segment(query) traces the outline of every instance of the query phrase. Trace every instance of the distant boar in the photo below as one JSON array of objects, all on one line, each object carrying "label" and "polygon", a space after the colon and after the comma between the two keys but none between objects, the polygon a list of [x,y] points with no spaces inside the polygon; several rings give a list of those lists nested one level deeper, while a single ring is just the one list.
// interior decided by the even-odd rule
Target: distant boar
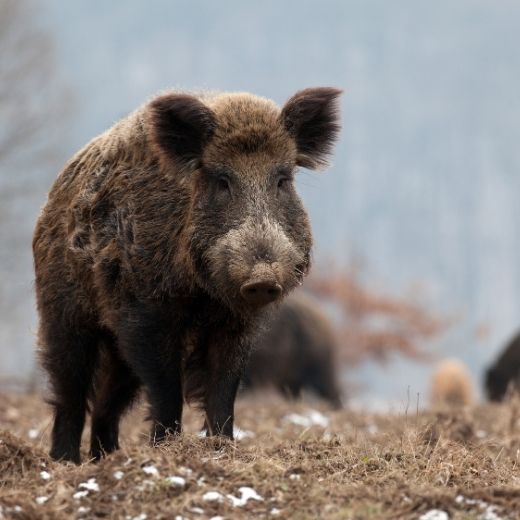
[{"label": "distant boar", "polygon": [[292,184],[297,166],[314,169],[324,165],[339,131],[337,102],[340,91],[333,88],[314,88],[297,92],[281,110],[271,101],[245,93],[204,95],[171,92],[158,96],[90,142],[70,160],[54,184],[37,223],[33,241],[41,360],[50,377],[55,415],[52,436],[51,457],[78,462],[80,443],[88,401],[92,409],[91,454],[95,459],[118,448],[118,422],[142,384],[151,404],[152,436],[155,442],[181,430],[183,400],[195,402],[204,409],[208,433],[233,436],[233,413],[235,397],[252,338],[268,304],[279,300],[300,283],[308,270],[312,238],[308,218]]},{"label": "distant boar", "polygon": [[309,390],[328,402],[333,408],[342,408],[341,393],[338,382],[336,362],[337,342],[334,330],[328,318],[318,310],[315,303],[301,295],[289,297],[272,317],[266,330],[259,336],[252,349],[250,358],[246,368],[243,380],[245,389],[268,386],[272,386],[285,396],[291,398],[299,398],[303,390]]},{"label": "distant boar", "polygon": [[507,390],[510,385],[520,391],[520,333],[512,338],[494,364],[488,368],[486,374],[485,385],[488,398],[493,401],[501,401],[505,397]]},{"label": "distant boar", "polygon": [[446,359],[437,365],[432,377],[431,386],[431,401],[433,405],[443,405],[459,406],[472,404],[474,400],[474,390],[471,376],[467,368],[461,361],[454,359]]}]

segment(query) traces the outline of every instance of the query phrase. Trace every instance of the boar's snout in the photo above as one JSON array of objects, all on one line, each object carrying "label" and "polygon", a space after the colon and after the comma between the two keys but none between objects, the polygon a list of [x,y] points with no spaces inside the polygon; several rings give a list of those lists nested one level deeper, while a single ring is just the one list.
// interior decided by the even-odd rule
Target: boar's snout
[{"label": "boar's snout", "polygon": [[247,303],[253,306],[258,307],[271,303],[281,298],[282,294],[282,287],[275,280],[257,280],[245,283],[241,286],[240,293]]}]

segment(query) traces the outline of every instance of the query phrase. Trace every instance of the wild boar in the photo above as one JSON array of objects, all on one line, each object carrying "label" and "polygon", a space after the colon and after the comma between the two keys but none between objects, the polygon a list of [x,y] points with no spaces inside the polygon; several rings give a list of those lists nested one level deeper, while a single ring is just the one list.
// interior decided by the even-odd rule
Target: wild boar
[{"label": "wild boar", "polygon": [[337,340],[335,331],[330,321],[311,299],[299,294],[289,296],[280,306],[270,319],[264,332],[260,334],[253,347],[244,373],[243,384],[245,390],[272,386],[287,398],[298,399],[304,390],[308,390],[327,402],[334,408],[342,408],[341,392],[338,384],[337,363]]},{"label": "wild boar", "polygon": [[204,410],[207,432],[232,437],[234,400],[255,331],[272,303],[279,301],[299,284],[308,271],[312,239],[308,218],[293,185],[296,167],[315,169],[325,166],[339,131],[338,100],[341,91],[334,88],[309,88],[294,94],[281,109],[272,101],[245,93],[195,94],[172,91],[159,95],[86,145],[68,163],[55,181],[37,223],[33,240],[41,363],[49,376],[54,413],[51,454],[52,458],[80,462],[80,442],[88,404],[92,415],[90,453],[95,459],[118,448],[118,424],[142,384],[150,402],[153,442],[181,431],[183,401],[193,402]]},{"label": "wild boar", "polygon": [[471,376],[465,364],[456,359],[446,359],[439,363],[433,373],[431,384],[430,398],[432,405],[443,405],[456,406],[471,405],[474,401],[474,388]]},{"label": "wild boar", "polygon": [[488,398],[493,401],[499,401],[503,400],[507,392],[509,386],[516,390],[520,390],[520,334],[517,334],[511,339],[493,365],[488,368],[485,378],[485,385]]}]

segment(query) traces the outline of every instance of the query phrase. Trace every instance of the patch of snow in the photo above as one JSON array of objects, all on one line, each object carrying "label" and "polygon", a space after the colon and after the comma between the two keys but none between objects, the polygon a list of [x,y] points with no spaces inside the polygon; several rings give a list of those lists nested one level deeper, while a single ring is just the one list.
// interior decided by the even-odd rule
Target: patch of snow
[{"label": "patch of snow", "polygon": [[281,512],[281,510],[275,507],[273,507],[269,512],[270,515],[275,516],[279,515]]},{"label": "patch of snow", "polygon": [[39,496],[35,498],[36,503],[41,505],[46,503],[48,501],[48,497],[46,496]]},{"label": "patch of snow", "polygon": [[366,429],[370,435],[374,435],[378,433],[379,429],[376,424],[369,424]]},{"label": "patch of snow", "polygon": [[140,514],[131,518],[131,520],[145,520],[147,519],[147,515],[143,513]]},{"label": "patch of snow", "polygon": [[205,485],[205,477],[204,476],[200,477],[197,481],[197,485],[201,486]]},{"label": "patch of snow", "polygon": [[490,505],[488,505],[481,516],[480,515],[479,520],[503,520],[503,517],[502,517],[496,513],[496,506]]},{"label": "patch of snow", "polygon": [[204,501],[213,502],[223,502],[224,500],[224,495],[216,491],[208,491],[202,496],[202,500]]},{"label": "patch of snow", "polygon": [[145,466],[142,468],[145,473],[149,475],[156,476],[159,474],[159,473],[156,467],[152,465],[147,465],[149,466]]},{"label": "patch of snow", "polygon": [[34,439],[38,438],[38,437],[40,434],[39,430],[35,429],[31,429],[29,430],[28,431],[28,436],[29,438],[34,440]]},{"label": "patch of snow", "polygon": [[449,515],[444,511],[436,509],[433,509],[423,514],[419,517],[419,520],[449,520]]},{"label": "patch of snow", "polygon": [[46,471],[41,471],[40,474],[41,479],[45,480],[49,480],[51,477],[50,473]]},{"label": "patch of snow", "polygon": [[196,507],[194,507],[190,509],[190,512],[201,515],[204,514],[204,510],[202,508]]},{"label": "patch of snow", "polygon": [[186,476],[190,476],[193,474],[193,470],[187,467],[182,466],[178,468],[179,473],[180,473]]},{"label": "patch of snow", "polygon": [[217,515],[218,516],[214,516],[209,519],[211,520],[224,520],[224,517]]},{"label": "patch of snow", "polygon": [[121,480],[123,478],[124,474],[125,473],[119,470],[113,473],[113,477],[117,480]]},{"label": "patch of snow", "polygon": [[234,507],[242,507],[250,500],[263,501],[263,497],[260,496],[254,489],[250,487],[245,486],[238,489],[242,497],[239,498],[229,494],[228,493],[227,497],[231,502]]},{"label": "patch of snow", "polygon": [[301,475],[297,474],[290,474],[289,477],[290,480],[299,480],[301,479]]},{"label": "patch of snow", "polygon": [[247,430],[243,430],[237,427],[234,430],[234,439],[239,441],[245,439],[250,438],[254,438],[255,436],[254,432]]},{"label": "patch of snow", "polygon": [[318,411],[314,410],[309,410],[303,414],[299,414],[293,413],[287,415],[282,419],[298,426],[306,427],[310,427],[316,425],[325,428],[329,425],[330,421],[327,417]]},{"label": "patch of snow", "polygon": [[177,476],[170,476],[166,478],[166,481],[170,484],[176,487],[183,487],[186,485],[186,481],[183,477]]},{"label": "patch of snow", "polygon": [[77,500],[78,500],[87,496],[89,492],[86,490],[84,491],[79,491],[73,494],[73,498]]},{"label": "patch of snow", "polygon": [[81,488],[85,489],[89,491],[93,491],[98,492],[99,490],[99,486],[96,481],[96,478],[91,478],[87,480],[87,482],[80,483],[78,487]]},{"label": "patch of snow", "polygon": [[90,511],[90,507],[80,506],[77,510],[77,512],[81,514],[88,513]]}]

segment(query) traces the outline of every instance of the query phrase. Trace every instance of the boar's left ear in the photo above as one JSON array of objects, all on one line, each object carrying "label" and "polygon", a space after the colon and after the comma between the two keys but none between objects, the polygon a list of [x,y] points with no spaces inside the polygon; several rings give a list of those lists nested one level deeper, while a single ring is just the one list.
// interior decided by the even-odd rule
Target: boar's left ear
[{"label": "boar's left ear", "polygon": [[196,168],[200,160],[204,147],[213,135],[216,125],[215,115],[203,102],[191,95],[173,93],[160,96],[153,100],[149,106],[151,119],[152,139],[162,153],[170,159],[180,168]]},{"label": "boar's left ear", "polygon": [[297,147],[297,164],[305,168],[316,169],[327,165],[327,158],[330,153],[340,131],[338,98],[343,90],[329,87],[321,88],[309,88],[298,92],[288,100],[282,110],[281,116],[284,124],[289,133],[294,137]]}]

